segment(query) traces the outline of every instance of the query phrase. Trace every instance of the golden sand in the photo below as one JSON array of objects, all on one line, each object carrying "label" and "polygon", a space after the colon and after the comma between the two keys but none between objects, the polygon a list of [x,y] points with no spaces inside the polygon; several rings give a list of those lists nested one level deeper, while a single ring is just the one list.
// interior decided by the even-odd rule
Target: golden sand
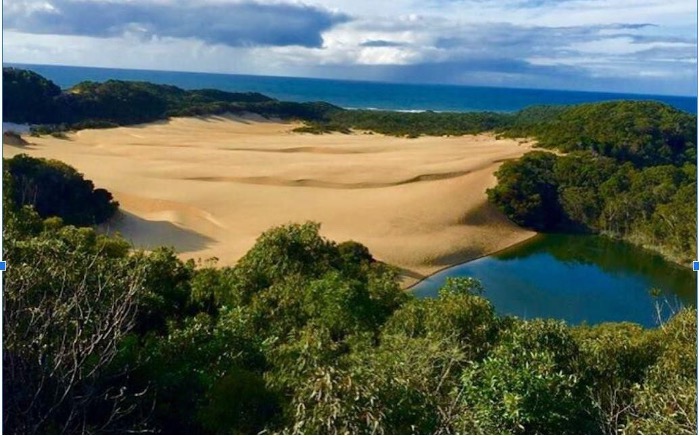
[{"label": "golden sand", "polygon": [[485,190],[495,184],[494,172],[504,160],[516,158],[530,150],[532,145],[487,134],[457,137],[398,138],[365,133],[316,135],[292,133],[295,124],[265,120],[257,116],[184,118],[133,127],[80,131],[64,139],[27,137],[28,145],[4,145],[4,158],[20,153],[61,160],[75,167],[98,186],[110,190],[121,205],[121,212],[109,225],[109,231],[117,231],[138,247],[174,246],[183,258],[218,258],[221,264],[234,264],[254,243],[258,235],[274,225],[311,220],[322,223],[321,234],[335,241],[354,240],[367,245],[376,258],[403,268],[406,285],[440,269],[497,251],[531,237],[534,233],[517,227],[487,203]]}]

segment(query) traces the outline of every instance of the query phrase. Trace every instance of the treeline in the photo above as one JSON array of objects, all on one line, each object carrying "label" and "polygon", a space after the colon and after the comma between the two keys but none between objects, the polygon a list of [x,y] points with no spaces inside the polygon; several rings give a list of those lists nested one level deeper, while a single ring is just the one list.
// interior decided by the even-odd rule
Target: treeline
[{"label": "treeline", "polygon": [[687,263],[695,258],[697,236],[696,221],[697,207],[696,142],[696,118],[661,104],[645,102],[618,102],[585,105],[564,109],[549,122],[541,124],[535,130],[539,145],[567,152],[564,156],[543,152],[530,152],[517,161],[505,162],[496,174],[499,185],[488,191],[489,199],[514,221],[520,225],[542,231],[580,231],[600,233],[620,237],[655,250],[680,263]]},{"label": "treeline", "polygon": [[10,122],[36,124],[35,132],[40,134],[88,128],[104,128],[156,121],[175,116],[189,116],[252,112],[269,117],[293,118],[318,121],[337,108],[327,103],[298,103],[278,101],[258,93],[236,93],[210,89],[187,91],[174,86],[140,82],[109,80],[103,83],[83,82],[63,91],[54,83],[31,71],[12,68],[3,68],[3,107],[5,120]]},{"label": "treeline", "polygon": [[311,121],[296,131],[312,133],[345,132],[352,130],[367,130],[388,135],[414,137],[425,135],[432,136],[476,134],[486,132],[494,132],[503,137],[535,139],[540,147],[558,149],[562,151],[590,150],[602,155],[642,165],[669,163],[677,164],[696,160],[696,133],[697,117],[671,107],[663,103],[650,101],[613,101],[572,106],[532,106],[514,113],[474,112],[461,113],[433,112],[407,113],[391,111],[359,110],[342,110],[329,113],[326,121]]},{"label": "treeline", "polygon": [[331,112],[326,120],[318,121],[309,120],[306,126],[296,129],[297,132],[316,133],[327,133],[335,131],[346,133],[352,130],[366,130],[382,134],[396,136],[417,137],[423,135],[433,136],[474,134],[503,129],[510,125],[512,121],[512,115],[490,112],[444,113],[431,111],[416,113],[389,111],[365,110],[344,110]]},{"label": "treeline", "polygon": [[470,279],[449,281],[436,299],[418,299],[401,291],[396,269],[375,260],[366,248],[355,242],[334,243],[320,236],[317,223],[291,224],[266,231],[234,267],[219,268],[213,263],[180,262],[172,250],[163,248],[147,253],[132,250],[122,238],[99,235],[92,229],[61,225],[61,217],[42,219],[30,205],[20,207],[14,200],[15,177],[6,171],[4,187],[4,257],[9,266],[3,281],[3,425],[7,433],[301,433],[324,434],[353,433],[515,433],[520,434],[643,433],[696,434],[697,311],[686,308],[657,330],[626,323],[573,327],[551,320],[524,320],[496,315],[478,282]]},{"label": "treeline", "polygon": [[[564,106],[533,106],[514,113],[478,112],[457,113],[425,112],[415,113],[367,110],[346,110],[325,102],[300,103],[279,101],[258,93],[235,93],[209,89],[187,91],[174,86],[137,82],[110,80],[103,83],[83,82],[63,91],[51,81],[31,71],[3,67],[4,93],[3,105],[6,122],[37,124],[35,131],[40,134],[87,128],[103,128],[162,120],[174,116],[192,116],[252,112],[268,117],[299,120],[307,123],[296,131],[311,133],[350,132],[354,129],[407,137],[475,134],[485,132],[496,132],[501,136],[537,139],[541,146],[558,148],[564,151],[587,149],[638,163],[661,163],[657,159],[663,157],[666,164],[694,159],[696,116],[675,109],[665,104],[648,101],[624,101]],[[662,143],[666,149],[663,155],[658,153]]]},{"label": "treeline", "polygon": [[517,116],[519,121],[506,131],[508,136],[535,137],[540,147],[557,149],[564,152],[583,150],[589,150],[599,155],[610,157],[622,162],[630,162],[638,166],[669,164],[695,163],[697,142],[697,117],[673,108],[665,104],[647,101],[618,101],[577,105],[565,108],[531,108],[532,114],[522,111]]},{"label": "treeline", "polygon": [[540,231],[579,231],[600,233],[622,238],[657,251],[676,262],[687,263],[695,258],[697,234],[697,201],[696,166],[689,163],[682,166],[662,165],[637,168],[629,162],[625,163],[589,152],[574,152],[562,157],[546,152],[530,152],[518,160],[504,163],[497,172],[498,185],[488,191],[489,199],[517,224]]}]

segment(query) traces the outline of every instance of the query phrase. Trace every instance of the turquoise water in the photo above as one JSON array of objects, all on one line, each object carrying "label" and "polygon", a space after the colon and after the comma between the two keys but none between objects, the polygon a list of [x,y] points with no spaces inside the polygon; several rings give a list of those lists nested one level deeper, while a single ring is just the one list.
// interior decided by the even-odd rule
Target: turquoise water
[{"label": "turquoise water", "polygon": [[[530,241],[497,254],[446,269],[410,289],[419,297],[435,296],[448,277],[473,277],[480,280],[485,287],[484,296],[492,302],[498,313],[528,318],[560,318],[571,324],[623,321],[635,322],[650,327],[657,324],[657,303],[661,306],[663,318],[684,305],[696,306],[696,276],[690,267],[684,268],[666,261],[660,256],[625,243],[602,237],[571,235],[541,235]],[[659,297],[652,296],[651,289],[659,289]]]},{"label": "turquoise water", "polygon": [[507,112],[516,111],[528,106],[540,104],[572,104],[620,99],[651,100],[661,101],[688,112],[697,113],[697,99],[693,97],[659,96],[546,90],[436,85],[420,85],[278,77],[174,72],[36,65],[5,64],[32,70],[50,79],[64,89],[84,80],[103,81],[110,79],[134,80],[173,85],[186,89],[212,88],[230,91],[254,91],[282,100],[303,102],[308,101],[324,101],[346,108],[366,108],[415,111],[420,110],[449,111],[492,111]]}]

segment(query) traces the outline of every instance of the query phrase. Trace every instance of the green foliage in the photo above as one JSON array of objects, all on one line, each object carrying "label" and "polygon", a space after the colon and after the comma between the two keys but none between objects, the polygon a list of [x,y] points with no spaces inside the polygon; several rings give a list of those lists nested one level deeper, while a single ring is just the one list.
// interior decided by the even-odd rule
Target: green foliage
[{"label": "green foliage", "polygon": [[498,186],[487,191],[490,200],[511,219],[521,225],[543,231],[579,231],[609,234],[656,250],[673,260],[680,262],[692,260],[696,242],[695,214],[697,201],[696,197],[695,166],[690,164],[682,166],[664,165],[635,168],[630,162],[620,165],[613,159],[596,155],[590,152],[576,152],[563,156],[540,152],[530,152],[518,161],[505,162],[497,172]]},{"label": "green foliage", "polygon": [[239,93],[208,89],[187,91],[174,86],[140,82],[111,80],[101,83],[87,81],[82,82],[63,92],[53,83],[30,71],[11,68],[3,68],[5,120],[13,122],[39,124],[32,127],[32,133],[36,135],[51,134],[62,135],[64,131],[91,128],[105,128],[150,122],[176,116],[199,116],[251,112],[265,116],[321,122],[327,122],[331,114],[342,109],[324,102],[299,103],[278,101],[258,93]]},{"label": "green foliage", "polygon": [[510,137],[538,137],[548,125],[554,121],[565,112],[569,108],[565,106],[535,105],[522,109],[515,114],[512,122],[508,128],[500,132],[505,136]]},{"label": "green foliage", "polygon": [[663,346],[661,356],[649,370],[644,384],[635,386],[630,418],[624,430],[628,433],[669,434],[695,434],[697,430],[697,310],[684,309],[661,328],[659,341]]},{"label": "green foliage", "polygon": [[280,226],[267,231],[260,236],[253,248],[240,259],[236,266],[234,273],[237,279],[232,293],[229,297],[231,304],[241,304],[249,301],[255,293],[270,287],[274,284],[296,275],[306,277],[318,277],[331,269],[332,256],[336,251],[332,243],[322,238],[318,233],[320,225],[316,223],[308,223],[301,225]]},{"label": "green foliage", "polygon": [[555,227],[561,219],[561,208],[557,198],[557,182],[555,178],[554,167],[558,157],[550,153],[542,152],[530,152],[517,161],[510,161],[503,164],[496,173],[499,182],[497,186],[487,191],[489,200],[497,205],[507,216],[520,225],[538,230],[543,230]]},{"label": "green foliage", "polygon": [[[150,334],[146,336],[146,341],[140,356],[140,368],[136,376],[138,386],[156,385],[157,389],[150,391],[144,401],[146,408],[149,403],[154,404],[152,423],[165,432],[203,433],[209,430],[220,430],[224,432],[237,428],[241,430],[254,430],[249,427],[255,423],[254,417],[247,418],[241,411],[218,423],[213,420],[221,415],[221,407],[235,407],[235,404],[212,404],[213,399],[233,394],[224,392],[221,383],[237,389],[252,389],[243,380],[239,383],[231,378],[244,377],[255,386],[259,383],[259,371],[265,362],[259,351],[259,343],[256,337],[250,334],[245,315],[239,310],[226,310],[217,319],[202,313],[169,323],[167,335],[163,336]],[[242,407],[248,406],[263,409],[259,399],[241,398],[238,404]],[[258,374],[246,372],[246,367],[258,370]],[[263,398],[270,397],[263,390],[257,393]],[[268,406],[275,410],[273,404]],[[174,410],[180,411],[173,415]]]},{"label": "green foliage", "polygon": [[112,194],[102,188],[95,189],[92,181],[84,179],[82,174],[78,173],[75,169],[59,161],[36,158],[21,154],[4,160],[5,168],[11,179],[11,194],[13,203],[19,206],[32,206],[41,217],[45,218],[55,216],[60,217],[66,224],[81,225],[91,225],[101,223],[110,218],[117,211],[118,203],[112,199]]},{"label": "green foliage", "polygon": [[3,112],[5,121],[20,123],[57,123],[54,99],[61,93],[61,89],[52,82],[31,71],[14,68],[3,68]]},{"label": "green foliage", "polygon": [[577,367],[578,348],[563,324],[550,321],[533,321],[516,324],[505,332],[502,339],[483,361],[472,363],[463,373],[464,399],[469,411],[463,418],[461,432],[532,434],[579,434],[594,431],[587,411],[591,409],[591,404]]},{"label": "green foliage", "polygon": [[3,190],[2,194],[3,212],[3,237],[7,239],[19,239],[27,236],[39,234],[43,226],[41,218],[31,206],[26,206],[18,205],[14,199],[14,182],[9,172],[5,170],[3,173]]},{"label": "green foliage", "polygon": [[[267,230],[236,266],[226,268],[180,261],[172,250],[159,248],[149,253],[134,252],[124,240],[97,234],[93,229],[68,226],[58,217],[42,220],[30,206],[18,207],[13,198],[15,180],[6,175],[4,189],[5,258],[10,266],[3,280],[3,421],[6,431],[28,433],[128,432],[197,433],[429,434],[436,433],[696,433],[696,309],[685,309],[658,329],[648,330],[629,324],[571,327],[555,321],[522,321],[497,315],[474,279],[449,280],[436,299],[416,299],[400,289],[397,270],[376,260],[364,245],[350,241],[337,244],[322,237],[317,223],[291,224]],[[652,188],[633,202],[652,223],[659,209],[648,206],[660,201],[678,205],[690,194],[671,189],[693,175],[692,167],[654,167],[640,170],[583,153],[567,161],[529,162],[532,168],[568,188],[606,192],[625,192],[643,184]],[[581,213],[579,222],[588,222],[591,216]]]},{"label": "green foliage", "polygon": [[497,337],[499,325],[492,305],[484,298],[479,296],[482,289],[478,281],[471,279],[448,279],[437,299],[419,300],[411,300],[394,313],[384,327],[385,334],[401,334],[410,337],[421,337],[438,340],[449,340],[457,344],[470,359],[481,357],[493,344]]},{"label": "green foliage", "polygon": [[332,131],[347,133],[352,129],[361,130],[366,130],[394,136],[404,136],[413,138],[423,135],[430,135],[434,136],[474,134],[489,131],[503,129],[509,126],[512,120],[512,115],[487,112],[449,113],[440,113],[429,111],[418,113],[406,113],[391,111],[359,110],[337,110],[329,113],[328,119],[319,121],[311,119],[306,121],[316,121],[297,131],[312,133],[324,133]]},{"label": "green foliage", "polygon": [[343,109],[325,102],[308,102],[302,103],[278,101],[267,101],[259,103],[253,103],[245,105],[244,110],[262,115],[266,117],[276,117],[284,119],[292,119],[316,122],[329,120],[332,114],[343,112]]},{"label": "green foliage", "polygon": [[212,264],[200,265],[197,269],[192,272],[192,277],[190,281],[191,289],[189,297],[189,303],[194,310],[211,314],[215,314],[217,310],[226,300],[232,288],[235,277],[233,268],[227,267],[221,268],[217,268]]},{"label": "green foliage", "polygon": [[238,368],[232,368],[214,385],[207,395],[206,405],[201,409],[200,418],[204,429],[208,432],[216,434],[256,434],[262,431],[279,412],[278,398],[268,390],[264,380],[260,374]]},{"label": "green foliage", "polygon": [[290,416],[292,425],[284,429],[284,433],[321,434],[426,434],[438,432],[452,433],[451,420],[461,409],[450,395],[459,380],[459,369],[465,359],[459,349],[446,342],[423,338],[409,338],[402,336],[385,337],[378,347],[363,348],[337,365],[314,365],[315,369],[301,383],[291,401],[293,415]]},{"label": "green foliage", "polygon": [[147,291],[142,298],[142,307],[138,315],[136,329],[141,332],[152,331],[164,331],[167,322],[194,311],[190,309],[191,282],[194,271],[194,262],[183,263],[176,256],[172,249],[160,247],[149,254],[145,260],[147,267],[144,279]]},{"label": "green foliage", "polygon": [[218,114],[228,111],[236,112],[243,109],[238,104],[249,104],[272,101],[270,98],[257,93],[233,93],[215,90],[202,90],[186,91],[175,86],[154,84],[146,82],[131,82],[115,80],[109,80],[103,83],[81,82],[54,99],[60,111],[60,120],[75,129],[86,128],[99,128],[148,122],[166,118],[170,116],[185,116]]},{"label": "green foliage", "polygon": [[[5,431],[11,433],[54,433],[109,432],[123,427],[139,426],[129,418],[137,392],[132,391],[121,375],[128,371],[130,363],[119,365],[114,362],[120,346],[134,325],[134,318],[143,289],[144,266],[124,250],[125,241],[97,235],[93,230],[62,227],[57,230],[51,227],[37,234],[24,234],[16,229],[8,229],[12,237],[5,239],[3,256],[12,267],[4,276],[3,303],[3,422]],[[6,228],[15,224],[5,221]]]},{"label": "green foliage", "polygon": [[635,324],[618,323],[620,324],[603,324],[591,327],[584,326],[574,329],[573,333],[581,348],[581,365],[583,377],[586,381],[593,403],[599,426],[604,433],[611,434],[622,432],[629,417],[630,405],[635,397],[635,391],[644,381],[649,369],[661,355],[662,345],[657,331],[648,331]]},{"label": "green foliage", "polygon": [[614,101],[573,106],[564,110],[553,120],[536,127],[535,135],[540,146],[566,151],[589,150],[601,155],[612,157],[620,161],[628,161],[641,165],[677,164],[695,161],[697,117],[683,112],[661,103],[648,101]]}]

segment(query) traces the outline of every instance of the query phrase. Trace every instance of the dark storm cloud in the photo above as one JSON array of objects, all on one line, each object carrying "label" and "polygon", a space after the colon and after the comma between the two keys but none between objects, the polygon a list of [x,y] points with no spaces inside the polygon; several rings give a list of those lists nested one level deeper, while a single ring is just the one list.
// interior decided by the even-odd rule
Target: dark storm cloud
[{"label": "dark storm cloud", "polygon": [[5,9],[3,24],[5,28],[30,33],[109,37],[119,36],[128,33],[151,37],[195,38],[211,44],[233,46],[289,46],[320,47],[323,43],[321,33],[337,24],[349,21],[349,16],[312,6],[285,3],[265,4],[248,1],[231,3],[155,2],[146,1],[133,2],[70,0],[51,0],[42,4],[21,1]]},{"label": "dark storm cloud", "polygon": [[363,42],[359,46],[366,47],[403,47],[407,45],[404,43],[391,41],[381,40],[371,40]]},{"label": "dark storm cloud", "polygon": [[619,36],[628,36],[636,42],[669,42],[674,38],[655,36],[644,36],[618,32],[650,26],[648,24],[630,25],[582,26],[552,27],[523,26],[506,23],[487,23],[489,24],[468,25],[459,30],[455,28],[451,37],[438,37],[435,42],[435,47],[443,49],[461,49],[473,51],[489,51],[495,56],[501,56],[505,51],[516,57],[529,56],[537,54],[552,54],[572,44]]},{"label": "dark storm cloud", "polygon": [[[452,31],[452,36],[435,38],[434,47],[450,54],[448,60],[481,67],[486,71],[500,71],[506,74],[523,73],[529,74],[537,72],[529,69],[533,59],[548,59],[550,63],[557,64],[556,59],[564,59],[566,63],[573,59],[589,58],[593,56],[599,59],[604,59],[612,65],[637,65],[641,68],[654,66],[647,63],[658,59],[684,61],[694,58],[696,53],[696,42],[692,39],[663,35],[646,35],[633,33],[635,29],[649,27],[647,24],[637,25],[613,25],[550,27],[520,26],[507,23],[492,23],[485,25],[465,26],[461,29]],[[607,49],[614,41],[626,40],[626,50],[621,52]],[[591,68],[577,68],[572,70],[566,70],[566,75],[574,73],[584,77],[592,72]],[[512,63],[503,63],[502,59],[510,59]],[[539,71],[543,74],[550,74],[552,71]],[[494,68],[483,68],[489,64]],[[493,60],[492,65],[485,61]]]},{"label": "dark storm cloud", "polygon": [[[661,80],[657,77],[599,77],[592,81],[586,69],[568,65],[533,65],[525,61],[502,58],[482,58],[468,60],[418,64],[398,66],[392,65],[375,65],[332,67],[326,66],[316,72],[323,76],[335,78],[345,77],[357,79],[412,83],[423,83],[537,88],[552,89],[573,89],[589,91],[609,91],[638,93],[651,91],[663,94],[691,95],[698,93],[694,88],[690,91],[686,83],[675,81]],[[681,66],[675,68],[694,71],[695,65]]]},{"label": "dark storm cloud", "polygon": [[433,63],[426,63],[410,65],[394,70],[391,74],[403,81],[411,81],[419,76],[421,82],[437,83],[444,82],[446,78],[450,78],[449,82],[457,84],[468,83],[475,77],[482,76],[487,78],[490,74],[496,80],[500,77],[518,77],[522,78],[531,77],[547,77],[564,79],[582,74],[578,69],[566,66],[536,66],[522,60],[507,58],[473,58],[468,60]]}]

